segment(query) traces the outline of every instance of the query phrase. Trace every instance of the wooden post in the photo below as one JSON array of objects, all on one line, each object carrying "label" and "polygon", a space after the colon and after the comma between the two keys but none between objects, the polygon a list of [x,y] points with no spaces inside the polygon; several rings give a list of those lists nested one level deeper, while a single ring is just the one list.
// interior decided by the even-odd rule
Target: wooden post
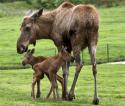
[{"label": "wooden post", "polygon": [[109,44],[107,44],[107,62],[109,62]]}]

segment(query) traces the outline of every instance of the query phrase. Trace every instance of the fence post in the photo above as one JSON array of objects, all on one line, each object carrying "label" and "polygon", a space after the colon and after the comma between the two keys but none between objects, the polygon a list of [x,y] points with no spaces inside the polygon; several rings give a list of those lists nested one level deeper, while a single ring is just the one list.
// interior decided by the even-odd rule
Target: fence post
[{"label": "fence post", "polygon": [[107,62],[109,62],[109,44],[107,44]]}]

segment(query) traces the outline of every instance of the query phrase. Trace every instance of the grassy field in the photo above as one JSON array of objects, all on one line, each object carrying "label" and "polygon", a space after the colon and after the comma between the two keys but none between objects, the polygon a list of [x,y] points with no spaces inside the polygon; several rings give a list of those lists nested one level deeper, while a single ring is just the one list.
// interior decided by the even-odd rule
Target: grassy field
[{"label": "grassy field", "polygon": [[[99,8],[100,16],[100,32],[99,30],[100,35],[99,40],[97,52],[97,57],[98,61],[106,62],[107,60],[107,44],[109,44],[109,51],[110,61],[112,61],[125,60],[125,51],[124,47],[125,43],[125,38],[124,36],[125,32],[124,27],[125,29],[125,19],[124,21],[125,13],[125,7],[123,6],[117,6],[119,7],[105,8]],[[0,67],[17,66],[19,65],[22,58],[22,55],[18,55],[16,52],[16,44],[17,38],[18,38],[20,33],[19,29],[25,12],[28,8],[32,8],[30,6],[23,3],[23,1],[21,5],[19,2],[15,2],[17,3],[10,4],[12,3],[0,4]],[[46,50],[46,48],[55,48],[55,47],[52,41],[48,40],[41,40],[37,42],[36,51],[37,56],[38,54],[46,56],[53,55],[55,54],[55,49],[50,50]],[[88,51],[86,49],[85,52],[83,56],[86,63],[89,59]],[[20,6],[23,5],[23,7]]]},{"label": "grassy field", "polygon": [[[52,98],[48,100],[44,99],[47,94],[49,90],[50,86],[50,84],[46,77],[45,78],[42,82],[41,80],[41,94],[42,94],[41,98],[38,99],[34,101],[32,101],[32,99],[30,96],[31,87],[32,75],[32,71],[31,69],[9,70],[0,71],[0,106],[39,106],[43,105],[50,106],[90,106],[92,105],[93,89],[93,78],[91,68],[91,66],[85,66],[82,70],[79,77],[76,87],[76,92],[75,90],[76,98],[75,100],[71,102],[59,100],[60,101],[54,101]],[[125,106],[125,71],[125,65],[111,65],[106,64],[102,65],[98,65],[98,88],[98,92],[100,99],[100,106]],[[70,86],[72,82],[74,74],[74,67],[70,67],[70,70],[68,83],[68,87],[70,90]],[[59,84],[59,90],[61,96],[61,88]],[[61,74],[61,69],[59,72],[60,76]]]}]

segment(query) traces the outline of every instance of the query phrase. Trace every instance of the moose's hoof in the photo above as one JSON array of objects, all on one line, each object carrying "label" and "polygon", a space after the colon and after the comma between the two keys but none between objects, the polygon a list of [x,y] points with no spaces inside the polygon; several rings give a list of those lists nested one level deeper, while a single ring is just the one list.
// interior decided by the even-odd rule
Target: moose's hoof
[{"label": "moose's hoof", "polygon": [[74,99],[75,99],[75,95],[73,94],[69,94],[68,96],[68,100],[71,101]]},{"label": "moose's hoof", "polygon": [[40,93],[36,95],[36,98],[40,98]]},{"label": "moose's hoof", "polygon": [[68,93],[63,93],[62,96],[63,101],[64,100],[68,100]]},{"label": "moose's hoof", "polygon": [[93,102],[94,105],[98,105],[99,103],[99,98],[98,97],[94,97]]},{"label": "moose's hoof", "polygon": [[35,100],[35,98],[32,98],[33,103]]},{"label": "moose's hoof", "polygon": [[64,95],[62,97],[63,100],[68,100],[68,94]]}]

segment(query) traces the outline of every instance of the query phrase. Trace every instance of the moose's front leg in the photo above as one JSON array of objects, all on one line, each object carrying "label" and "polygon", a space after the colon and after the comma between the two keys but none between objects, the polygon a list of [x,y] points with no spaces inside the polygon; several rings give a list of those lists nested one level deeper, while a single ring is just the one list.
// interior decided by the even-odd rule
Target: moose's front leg
[{"label": "moose's front leg", "polygon": [[73,82],[68,96],[68,99],[71,100],[74,98],[75,98],[75,96],[74,92],[77,80],[80,72],[83,65],[80,58],[80,48],[79,50],[77,49],[76,48],[73,52],[74,54],[76,65],[76,70]]},{"label": "moose's front leg", "polygon": [[69,70],[69,65],[70,63],[69,62],[65,62],[62,67],[63,73],[64,82],[63,91],[64,91],[62,97],[64,99],[68,100],[68,96],[67,87],[67,83]]}]

